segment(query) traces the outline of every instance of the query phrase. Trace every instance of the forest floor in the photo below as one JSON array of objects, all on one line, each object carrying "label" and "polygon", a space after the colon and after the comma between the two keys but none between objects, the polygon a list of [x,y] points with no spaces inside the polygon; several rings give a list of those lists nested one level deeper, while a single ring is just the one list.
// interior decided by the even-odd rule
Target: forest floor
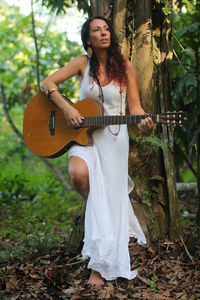
[{"label": "forest floor", "polygon": [[[22,261],[5,262],[0,265],[0,300],[31,299],[51,299],[53,300],[66,299],[76,300],[81,299],[115,299],[168,300],[180,299],[183,300],[190,299],[188,300],[200,299],[200,248],[193,235],[195,220],[194,216],[196,212],[197,204],[193,197],[186,198],[182,197],[181,202],[182,217],[184,230],[184,234],[182,240],[172,242],[165,239],[154,245],[138,245],[131,239],[130,246],[131,266],[138,269],[138,276],[133,280],[129,281],[122,278],[112,281],[107,282],[102,289],[91,289],[87,287],[87,282],[90,272],[87,268],[87,263],[78,257],[68,257],[65,253],[65,248],[61,245],[56,249],[49,249],[48,252],[27,259]],[[195,256],[192,254],[195,246],[196,248]]]}]

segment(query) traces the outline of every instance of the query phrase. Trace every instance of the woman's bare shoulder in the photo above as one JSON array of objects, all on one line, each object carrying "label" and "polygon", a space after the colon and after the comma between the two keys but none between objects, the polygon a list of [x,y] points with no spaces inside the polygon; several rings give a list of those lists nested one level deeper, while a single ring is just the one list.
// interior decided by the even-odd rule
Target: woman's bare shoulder
[{"label": "woman's bare shoulder", "polygon": [[83,75],[88,62],[88,56],[86,55],[83,55],[79,56],[75,58],[71,61],[71,64],[78,65],[76,66],[80,69],[79,70],[80,75]]},{"label": "woman's bare shoulder", "polygon": [[87,64],[88,60],[88,56],[86,55],[81,55],[79,56],[78,56],[72,59],[72,61],[79,63],[77,62],[82,63],[83,63]]}]

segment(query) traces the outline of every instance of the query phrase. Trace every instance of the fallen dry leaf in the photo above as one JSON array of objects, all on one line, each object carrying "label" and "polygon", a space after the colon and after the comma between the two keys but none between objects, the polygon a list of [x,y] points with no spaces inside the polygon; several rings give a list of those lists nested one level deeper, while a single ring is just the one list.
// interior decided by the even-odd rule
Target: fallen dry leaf
[{"label": "fallen dry leaf", "polygon": [[[88,289],[87,282],[90,272],[87,268],[87,263],[83,262],[75,264],[71,264],[72,259],[60,253],[58,249],[54,252],[50,254],[46,254],[29,261],[10,263],[5,263],[0,266],[0,299],[5,300],[10,299],[14,300],[43,299],[56,299],[63,300],[70,299],[74,300],[83,299],[120,299],[155,300],[194,299],[198,299],[200,292],[200,285],[199,281],[200,275],[200,270],[199,257],[197,257],[194,263],[187,261],[181,261],[181,255],[176,257],[173,250],[181,254],[179,242],[170,243],[164,240],[159,242],[158,246],[152,245],[138,245],[133,242],[130,243],[131,263],[133,269],[137,268],[140,275],[131,281],[121,278],[113,281],[107,282],[104,288],[100,290],[96,289]],[[72,262],[77,262],[74,258]]]}]

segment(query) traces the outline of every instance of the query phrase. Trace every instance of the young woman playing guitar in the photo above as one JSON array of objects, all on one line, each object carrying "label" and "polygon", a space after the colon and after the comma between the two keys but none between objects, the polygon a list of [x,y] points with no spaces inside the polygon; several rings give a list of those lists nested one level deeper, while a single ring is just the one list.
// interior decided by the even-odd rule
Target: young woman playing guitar
[{"label": "young woman playing guitar", "polygon": [[[87,199],[87,204],[85,218],[85,228],[84,245],[82,251],[82,256],[89,259],[88,268],[92,269],[88,284],[92,286],[101,287],[106,280],[111,280],[122,277],[132,280],[137,274],[137,270],[131,271],[128,245],[130,236],[135,237],[139,243],[145,243],[146,240],[138,221],[134,214],[128,195],[134,186],[128,175],[128,163],[129,143],[127,125],[112,125],[92,131],[92,137],[94,144],[86,146],[75,145],[71,146],[68,153],[69,159],[69,174],[73,185],[81,195]],[[84,119],[80,112],[68,103],[59,92],[58,87],[60,83],[77,74],[81,77],[80,90],[80,100],[87,98],[99,101],[103,104],[104,115],[124,115],[126,107],[126,98],[128,103],[130,114],[140,115],[145,113],[140,103],[136,69],[133,63],[125,59],[121,53],[115,33],[112,26],[108,20],[102,17],[95,17],[87,20],[83,25],[81,34],[84,47],[88,54],[75,58],[68,64],[45,79],[41,87],[59,107],[63,112],[69,125],[73,128],[78,128]],[[151,132],[153,125],[152,119],[148,117],[140,122],[140,129],[145,132]]]}]

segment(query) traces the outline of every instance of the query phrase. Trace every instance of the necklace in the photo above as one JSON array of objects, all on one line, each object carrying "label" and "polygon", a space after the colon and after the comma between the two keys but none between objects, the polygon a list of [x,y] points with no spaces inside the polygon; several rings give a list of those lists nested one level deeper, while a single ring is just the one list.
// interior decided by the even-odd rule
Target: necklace
[{"label": "necklace", "polygon": [[[104,103],[104,99],[103,90],[98,78],[96,77],[99,87],[99,97],[101,100],[102,104]],[[120,115],[123,115],[122,108],[122,96],[123,90],[120,86],[120,92],[119,90],[120,94]],[[115,133],[111,132],[113,131],[111,130],[109,125],[108,124],[108,128],[110,132],[110,133],[116,136],[118,136],[118,135],[120,131],[120,123],[118,126],[118,131]],[[118,111],[119,106],[119,104],[117,109]]]}]

